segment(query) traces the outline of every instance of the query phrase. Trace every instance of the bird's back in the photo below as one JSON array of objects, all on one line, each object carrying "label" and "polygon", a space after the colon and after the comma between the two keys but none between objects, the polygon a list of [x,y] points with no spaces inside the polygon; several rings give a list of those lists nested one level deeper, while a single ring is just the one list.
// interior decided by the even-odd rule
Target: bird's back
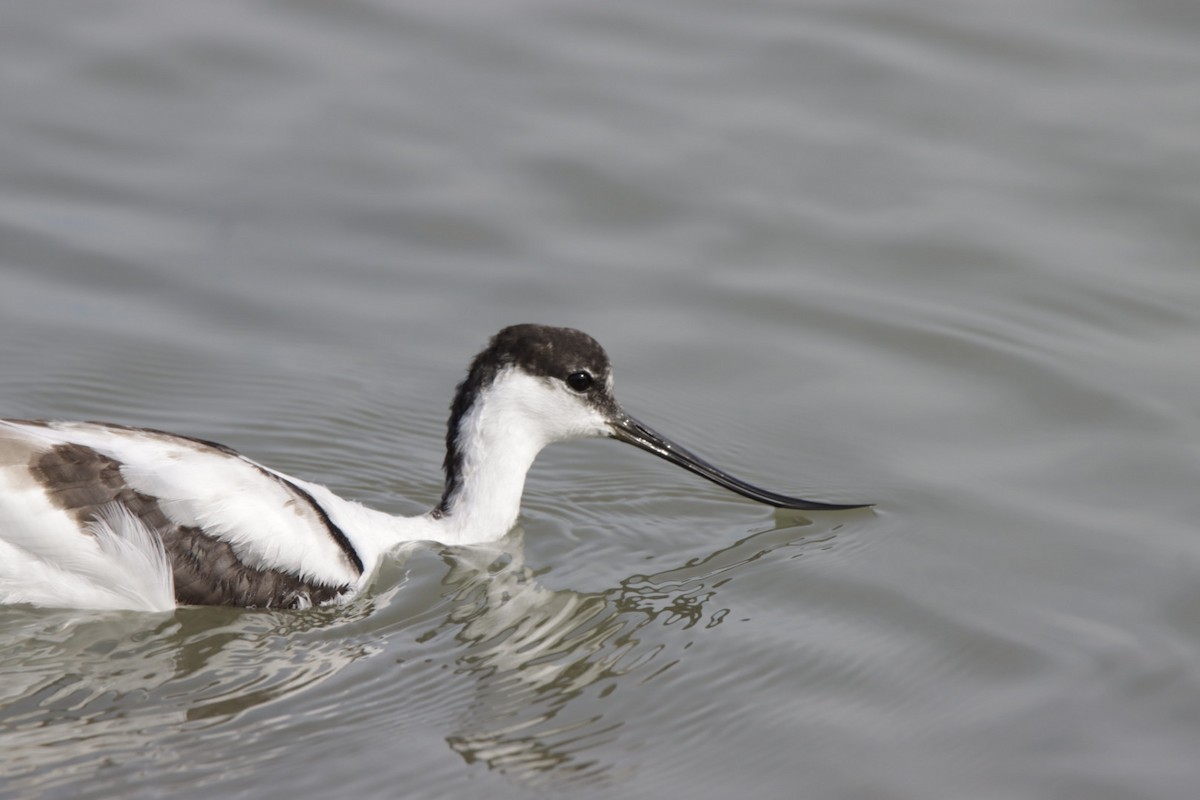
[{"label": "bird's back", "polygon": [[298,484],[216,444],[155,431],[104,424],[0,420],[0,602],[73,607],[163,609],[178,603],[289,607],[330,602],[350,590],[363,573],[362,563],[346,538],[311,495]]}]

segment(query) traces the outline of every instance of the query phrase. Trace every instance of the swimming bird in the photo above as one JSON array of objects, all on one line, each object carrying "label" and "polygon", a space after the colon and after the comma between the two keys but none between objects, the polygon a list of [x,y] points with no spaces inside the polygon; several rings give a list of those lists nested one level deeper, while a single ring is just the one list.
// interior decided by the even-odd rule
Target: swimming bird
[{"label": "swimming bird", "polygon": [[454,545],[480,544],[502,538],[517,521],[526,475],[539,451],[549,443],[585,437],[609,437],[634,445],[750,499],[780,508],[830,510],[864,507],[810,501],[764,490],[729,475],[628,415],[614,397],[610,359],[593,337],[574,329],[524,324],[503,328],[473,360],[454,397],[447,430],[443,493],[437,506],[423,515],[399,518],[338,497],[327,488],[270,469],[218,443],[154,430],[107,423],[0,419],[0,603],[72,608],[166,610],[183,604],[299,608],[346,601],[362,589],[385,554],[402,543],[425,540]]}]

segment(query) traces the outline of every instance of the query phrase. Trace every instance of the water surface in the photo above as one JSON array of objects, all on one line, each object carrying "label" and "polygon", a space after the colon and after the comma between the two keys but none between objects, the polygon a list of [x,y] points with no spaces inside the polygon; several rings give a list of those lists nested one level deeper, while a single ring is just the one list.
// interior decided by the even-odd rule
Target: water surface
[{"label": "water surface", "polygon": [[815,499],[876,502],[872,512],[776,515],[616,442],[580,442],[547,449],[530,475],[521,526],[495,549],[417,548],[387,564],[369,594],[344,607],[290,613],[189,608],[159,615],[0,608],[0,797],[501,797],[1192,798],[1200,724],[1200,360],[1200,15],[1194,2],[754,2],[473,3],[117,3],[13,4],[0,27],[0,404],[4,416],[106,419],[200,435],[384,510],[417,514],[437,501],[445,408],[469,358],[498,327],[521,320],[573,325],[596,335],[616,362],[618,394],[630,411],[748,480]]}]

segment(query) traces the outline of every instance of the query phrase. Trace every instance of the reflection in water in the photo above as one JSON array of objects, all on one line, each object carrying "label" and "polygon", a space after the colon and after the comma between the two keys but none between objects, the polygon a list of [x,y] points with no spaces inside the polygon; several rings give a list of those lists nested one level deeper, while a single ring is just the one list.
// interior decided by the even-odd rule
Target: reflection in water
[{"label": "reflection in water", "polygon": [[368,617],[374,604],[368,601],[339,609],[316,609],[302,614],[217,608],[182,608],[169,613],[52,611],[14,607],[0,609],[0,751],[4,751],[4,779],[9,788],[24,787],[31,793],[65,785],[94,787],[107,768],[144,757],[151,745],[161,761],[190,764],[193,759],[166,757],[195,750],[196,735],[206,729],[216,729],[244,712],[318,684],[373,650],[361,641],[329,636],[321,632]]},{"label": "reflection in water", "polygon": [[[165,778],[211,781],[216,764],[223,781],[249,780],[286,745],[295,747],[306,735],[345,737],[347,725],[427,727],[470,764],[482,764],[526,785],[611,782],[617,758],[605,754],[630,714],[627,689],[654,681],[677,665],[697,634],[726,620],[731,610],[719,602],[723,587],[746,565],[783,546],[822,546],[833,534],[816,536],[793,524],[753,535],[709,556],[655,574],[630,576],[608,591],[586,593],[546,587],[524,563],[521,535],[516,531],[494,548],[442,549],[446,572],[438,573],[435,552],[421,548],[384,566],[373,593],[344,606],[293,612],[189,607],[160,615],[0,608],[0,739],[5,787],[31,796],[50,791],[97,797]],[[395,663],[418,664],[417,653],[435,669],[395,670],[378,663],[356,671],[347,669],[380,652],[398,657]],[[470,685],[469,704],[461,704],[461,686],[438,677],[438,666],[450,666]],[[398,714],[395,697],[408,697]]]},{"label": "reflection in water", "polygon": [[[654,680],[676,665],[691,639],[646,632],[647,626],[678,626],[680,630],[712,628],[724,622],[731,609],[717,606],[718,593],[733,571],[781,547],[798,545],[804,529],[793,525],[755,534],[708,556],[660,573],[631,576],[609,591],[588,594],[544,587],[525,564],[519,531],[503,543],[504,553],[454,549],[443,552],[451,569],[444,582],[454,590],[454,608],[446,622],[461,627],[455,637],[470,646],[457,660],[459,671],[476,679],[475,701],[448,743],[469,763],[481,762],[524,783],[605,782],[613,769],[595,754],[599,746],[611,740],[623,723],[606,713],[606,699],[635,672],[638,686]],[[803,540],[803,545],[823,546],[835,533]]]}]

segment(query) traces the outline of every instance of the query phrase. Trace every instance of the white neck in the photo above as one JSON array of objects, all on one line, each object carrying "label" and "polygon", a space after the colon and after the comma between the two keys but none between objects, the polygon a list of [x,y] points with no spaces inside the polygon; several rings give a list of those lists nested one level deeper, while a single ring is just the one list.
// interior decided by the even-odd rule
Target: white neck
[{"label": "white neck", "polygon": [[502,370],[476,398],[458,421],[453,440],[455,477],[442,505],[434,512],[412,517],[394,516],[339,498],[325,487],[290,478],[313,496],[348,537],[366,567],[364,574],[371,574],[383,553],[404,542],[433,541],[451,545],[474,545],[501,540],[513,526],[518,518],[526,475],[540,450],[551,442],[606,434],[609,429],[604,413],[565,394],[567,390],[514,368]]},{"label": "white neck", "polygon": [[559,436],[552,436],[546,425],[545,410],[539,401],[545,397],[546,389],[539,379],[514,370],[499,374],[489,389],[478,398],[460,421],[455,443],[461,456],[456,484],[441,511],[434,514],[438,541],[459,544],[471,544],[499,540],[512,528],[518,517],[526,475],[541,449]]}]

